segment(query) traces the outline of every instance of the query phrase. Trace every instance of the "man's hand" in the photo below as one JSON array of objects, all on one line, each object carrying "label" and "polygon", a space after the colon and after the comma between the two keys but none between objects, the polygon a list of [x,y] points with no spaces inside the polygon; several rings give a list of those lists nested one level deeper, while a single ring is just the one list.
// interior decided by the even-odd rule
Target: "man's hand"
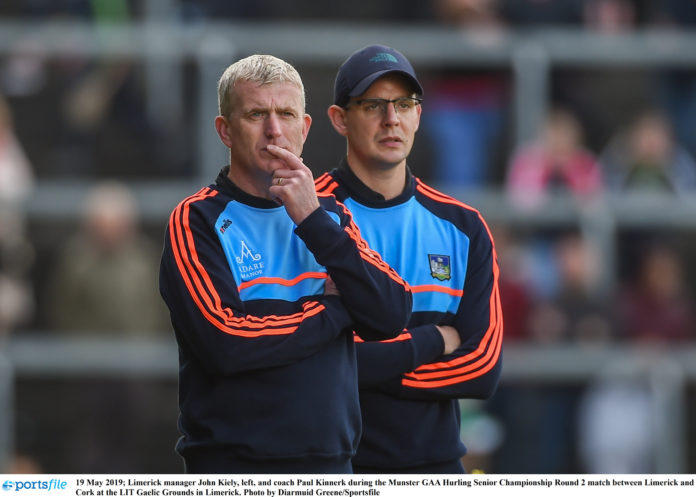
[{"label": "man's hand", "polygon": [[444,342],[444,348],[443,355],[449,354],[453,352],[459,347],[461,343],[461,339],[458,332],[454,327],[447,325],[437,325],[436,327],[441,334],[443,338]]},{"label": "man's hand", "polygon": [[315,210],[319,207],[319,202],[317,197],[312,172],[296,155],[289,151],[274,145],[268,145],[267,150],[285,163],[287,167],[278,169],[274,171],[269,191],[271,198],[285,207],[288,214],[295,224],[298,225]]}]

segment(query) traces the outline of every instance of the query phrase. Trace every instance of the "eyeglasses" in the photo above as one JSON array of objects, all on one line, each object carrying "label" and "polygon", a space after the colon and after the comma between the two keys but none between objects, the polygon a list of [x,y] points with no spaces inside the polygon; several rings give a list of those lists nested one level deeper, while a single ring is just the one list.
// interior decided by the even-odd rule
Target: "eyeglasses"
[{"label": "eyeglasses", "polygon": [[[414,111],[417,106],[420,105],[423,99],[414,97],[402,97],[390,100],[379,98],[369,98],[357,100],[354,103],[366,116],[382,116],[386,114],[388,104],[393,104],[396,113],[401,114],[407,114]],[[351,105],[349,104],[346,108],[347,108]]]}]

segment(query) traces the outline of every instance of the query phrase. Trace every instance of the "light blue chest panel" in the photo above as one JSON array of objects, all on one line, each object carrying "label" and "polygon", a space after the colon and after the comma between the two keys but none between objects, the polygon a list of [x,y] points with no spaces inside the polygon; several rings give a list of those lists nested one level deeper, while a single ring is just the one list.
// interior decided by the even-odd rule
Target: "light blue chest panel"
[{"label": "light blue chest panel", "polygon": [[[236,201],[230,201],[216,221],[215,228],[233,275],[238,286],[241,300],[246,301],[258,299],[276,299],[295,301],[305,296],[323,294],[325,281],[326,269],[317,263],[314,256],[307,248],[303,240],[294,233],[295,226],[283,207],[272,209],[262,209],[246,205]],[[328,213],[339,224],[339,218],[335,213]]]},{"label": "light blue chest panel", "polygon": [[412,286],[413,296],[413,312],[428,311],[456,313],[462,298],[467,266],[470,239],[451,223],[434,215],[412,197],[405,203],[391,207],[377,209],[364,206],[349,198],[344,203],[349,209],[364,238],[372,248],[380,253],[385,261],[401,275]]}]

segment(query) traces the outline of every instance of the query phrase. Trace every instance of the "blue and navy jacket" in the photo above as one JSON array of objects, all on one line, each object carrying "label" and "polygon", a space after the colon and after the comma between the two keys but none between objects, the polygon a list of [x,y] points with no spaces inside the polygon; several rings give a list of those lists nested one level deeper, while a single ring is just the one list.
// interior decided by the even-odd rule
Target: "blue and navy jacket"
[{"label": "blue and navy jacket", "polygon": [[[407,281],[413,293],[413,310],[407,330],[394,340],[366,343],[357,336],[360,394],[364,431],[357,455],[353,460],[354,466],[381,472],[455,460],[466,452],[460,438],[460,416],[458,398],[487,398],[494,393],[500,376],[503,326],[498,285],[498,265],[492,237],[486,224],[478,211],[426,185],[407,171],[407,182],[402,195],[388,201],[362,183],[344,162],[341,167],[316,179],[317,191],[332,194],[352,212],[353,218],[370,246]],[[455,353],[442,357],[443,341],[435,325],[452,325],[459,331],[462,343]]]},{"label": "blue and navy jacket", "polygon": [[[172,212],[166,232],[160,274],[160,291],[169,309],[179,348],[180,372],[179,399],[181,436],[176,449],[184,458],[211,453],[246,458],[350,458],[355,452],[361,431],[353,327],[366,340],[385,339],[396,336],[405,328],[413,300],[405,282],[364,242],[348,211],[331,196],[319,196],[321,207],[296,227],[281,205],[245,193],[228,179],[225,167],[215,183],[182,201]],[[327,275],[333,279],[341,295],[323,295]]]}]

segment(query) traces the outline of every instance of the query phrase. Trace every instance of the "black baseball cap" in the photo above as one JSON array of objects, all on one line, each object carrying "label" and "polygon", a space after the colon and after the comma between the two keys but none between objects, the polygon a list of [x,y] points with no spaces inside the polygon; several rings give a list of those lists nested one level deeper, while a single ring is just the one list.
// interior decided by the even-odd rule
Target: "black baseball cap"
[{"label": "black baseball cap", "polygon": [[337,74],[334,87],[334,104],[344,107],[350,97],[360,95],[365,92],[372,83],[380,77],[389,73],[399,73],[404,75],[413,83],[417,94],[423,96],[423,89],[416,76],[413,67],[403,54],[392,48],[382,45],[370,45],[354,52],[340,67]]}]

